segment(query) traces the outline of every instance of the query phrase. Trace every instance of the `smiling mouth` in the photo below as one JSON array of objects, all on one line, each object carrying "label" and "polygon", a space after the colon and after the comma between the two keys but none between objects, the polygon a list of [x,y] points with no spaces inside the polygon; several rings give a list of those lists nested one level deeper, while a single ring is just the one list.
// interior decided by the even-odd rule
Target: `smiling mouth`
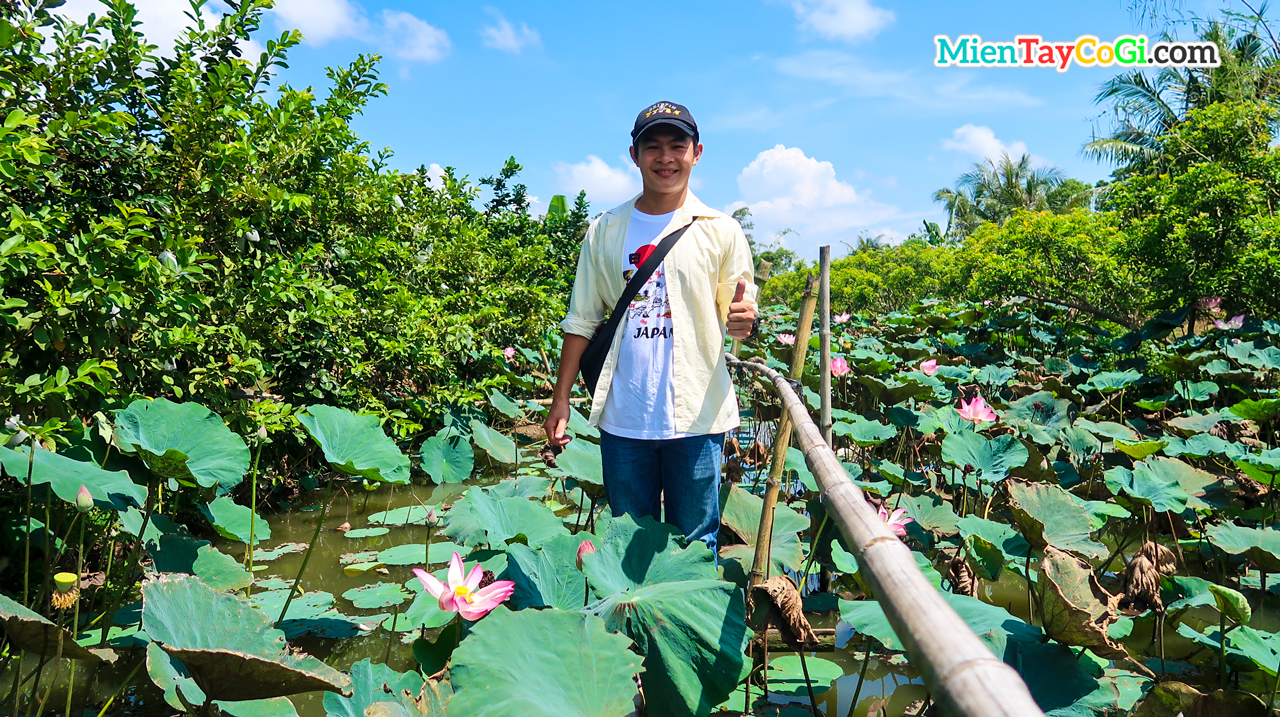
[{"label": "smiling mouth", "polygon": [[665,178],[674,176],[678,171],[674,169],[657,169],[653,171],[657,175]]}]

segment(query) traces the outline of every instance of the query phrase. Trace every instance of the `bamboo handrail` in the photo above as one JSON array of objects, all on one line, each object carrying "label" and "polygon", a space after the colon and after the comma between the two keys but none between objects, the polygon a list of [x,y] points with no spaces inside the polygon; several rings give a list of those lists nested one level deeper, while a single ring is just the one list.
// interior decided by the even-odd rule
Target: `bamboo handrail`
[{"label": "bamboo handrail", "polygon": [[825,441],[802,402],[784,376],[762,364],[727,356],[728,365],[758,372],[772,382],[794,427],[794,432],[835,523],[852,548],[864,575],[913,665],[919,669],[942,714],[963,717],[1034,717],[1043,715],[1017,671],[994,656],[921,573],[908,547],[894,534],[865,499]]}]

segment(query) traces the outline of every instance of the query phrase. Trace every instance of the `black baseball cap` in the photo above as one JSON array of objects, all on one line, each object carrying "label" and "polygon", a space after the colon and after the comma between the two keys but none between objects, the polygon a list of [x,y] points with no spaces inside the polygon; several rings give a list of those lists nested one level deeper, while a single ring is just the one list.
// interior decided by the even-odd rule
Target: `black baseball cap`
[{"label": "black baseball cap", "polygon": [[648,129],[657,125],[665,124],[677,127],[692,137],[697,138],[699,133],[696,122],[687,108],[682,105],[665,101],[661,101],[653,104],[641,111],[637,117],[631,135],[633,144],[637,141],[641,134]]}]

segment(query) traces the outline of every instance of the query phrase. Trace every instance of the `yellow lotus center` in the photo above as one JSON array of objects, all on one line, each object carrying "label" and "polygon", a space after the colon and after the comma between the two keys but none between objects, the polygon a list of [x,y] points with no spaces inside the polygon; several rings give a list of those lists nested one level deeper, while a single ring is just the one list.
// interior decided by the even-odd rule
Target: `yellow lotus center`
[{"label": "yellow lotus center", "polygon": [[456,597],[464,600],[469,603],[473,603],[474,601],[471,591],[465,586],[459,586],[454,589]]}]

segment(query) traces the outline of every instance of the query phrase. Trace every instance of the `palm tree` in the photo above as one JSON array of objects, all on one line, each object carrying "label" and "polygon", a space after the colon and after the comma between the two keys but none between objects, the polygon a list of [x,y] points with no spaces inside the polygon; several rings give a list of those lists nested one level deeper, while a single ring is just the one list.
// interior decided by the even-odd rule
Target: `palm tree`
[{"label": "palm tree", "polygon": [[1220,48],[1221,66],[1205,68],[1162,68],[1151,72],[1131,71],[1114,77],[1103,84],[1095,99],[1096,103],[1110,102],[1115,124],[1111,134],[1086,143],[1083,149],[1086,156],[1119,165],[1118,176],[1144,171],[1160,156],[1161,136],[1186,118],[1190,111],[1223,101],[1258,101],[1275,103],[1280,96],[1280,77],[1276,73],[1276,47],[1269,48],[1255,31],[1238,33],[1236,29],[1220,22],[1212,22],[1199,34],[1200,40],[1213,41]]},{"label": "palm tree", "polygon": [[1064,182],[1063,172],[1055,167],[1033,167],[1031,155],[1023,154],[1015,161],[1005,152],[998,160],[975,163],[973,168],[959,177],[955,188],[943,188],[934,193],[933,199],[942,203],[947,207],[950,217],[947,235],[966,236],[985,221],[1001,224],[1017,210],[1043,211],[1050,210],[1050,192]]}]

